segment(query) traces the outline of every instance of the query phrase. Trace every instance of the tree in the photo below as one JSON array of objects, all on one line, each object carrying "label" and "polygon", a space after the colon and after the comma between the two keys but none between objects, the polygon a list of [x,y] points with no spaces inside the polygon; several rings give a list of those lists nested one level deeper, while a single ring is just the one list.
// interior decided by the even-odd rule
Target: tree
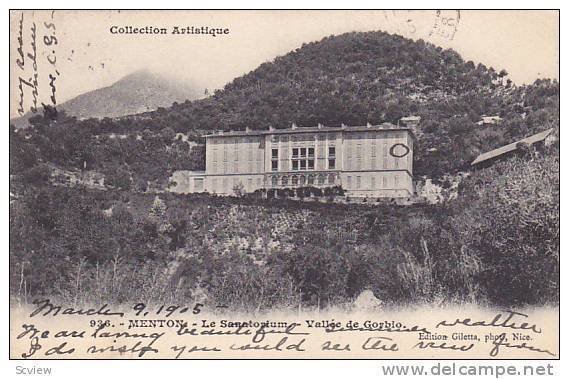
[{"label": "tree", "polygon": [[161,136],[164,142],[167,143],[171,143],[174,141],[176,134],[176,133],[173,128],[169,127],[164,127],[161,132]]}]

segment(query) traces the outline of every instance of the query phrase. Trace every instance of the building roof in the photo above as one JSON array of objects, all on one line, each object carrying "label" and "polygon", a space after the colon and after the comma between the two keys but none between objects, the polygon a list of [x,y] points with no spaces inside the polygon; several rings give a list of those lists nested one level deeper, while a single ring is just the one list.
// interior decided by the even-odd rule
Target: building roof
[{"label": "building roof", "polygon": [[496,124],[500,123],[503,119],[498,115],[492,116],[482,115],[480,120],[476,123],[477,125],[492,124]]},{"label": "building roof", "polygon": [[403,117],[399,120],[402,122],[420,122],[421,120],[421,116],[405,116],[407,117]]},{"label": "building roof", "polygon": [[261,130],[242,130],[214,133],[203,136],[206,137],[217,137],[240,136],[256,136],[265,135],[303,133],[326,132],[352,132],[376,130],[404,130],[411,131],[411,129],[407,127],[397,126],[390,123],[383,123],[379,125],[373,125],[369,124],[364,126],[348,126],[344,125],[340,126],[328,126],[320,125],[312,127],[299,127],[294,124],[291,128],[280,129],[272,128]]},{"label": "building roof", "polygon": [[488,160],[499,156],[517,149],[519,143],[524,143],[530,145],[544,140],[553,132],[553,128],[544,131],[523,139],[490,151],[479,155],[470,165],[475,165]]}]

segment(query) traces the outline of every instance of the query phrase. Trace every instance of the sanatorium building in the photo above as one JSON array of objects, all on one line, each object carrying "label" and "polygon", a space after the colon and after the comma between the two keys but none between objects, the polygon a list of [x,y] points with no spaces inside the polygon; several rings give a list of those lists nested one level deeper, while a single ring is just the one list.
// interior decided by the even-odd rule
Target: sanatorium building
[{"label": "sanatorium building", "polygon": [[413,147],[415,138],[411,127],[385,123],[378,125],[329,127],[321,125],[314,127],[298,127],[294,124],[286,129],[251,130],[222,132],[206,135],[206,171],[180,171],[175,179],[179,188],[184,188],[183,192],[192,193],[205,192],[223,195],[234,195],[236,186],[245,192],[253,192],[259,189],[279,189],[311,186],[319,188],[341,186],[346,196],[379,198],[384,197],[409,197],[413,195]]}]

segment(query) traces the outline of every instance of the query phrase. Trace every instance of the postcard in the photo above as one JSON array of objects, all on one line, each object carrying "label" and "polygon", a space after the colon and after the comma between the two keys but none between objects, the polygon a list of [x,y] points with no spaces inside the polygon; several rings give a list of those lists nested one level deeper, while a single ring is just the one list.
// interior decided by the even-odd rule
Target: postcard
[{"label": "postcard", "polygon": [[451,10],[10,10],[10,243],[10,358],[20,360],[57,359],[498,359],[559,360],[560,336],[560,157],[559,10]]}]

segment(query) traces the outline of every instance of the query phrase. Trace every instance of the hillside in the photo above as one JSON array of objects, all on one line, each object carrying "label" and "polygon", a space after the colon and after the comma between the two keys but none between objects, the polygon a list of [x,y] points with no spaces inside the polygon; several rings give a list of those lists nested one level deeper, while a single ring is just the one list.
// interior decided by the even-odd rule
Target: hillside
[{"label": "hillside", "polygon": [[[383,204],[374,206],[331,204],[249,198],[228,198],[202,195],[144,194],[112,190],[106,191],[38,185],[26,186],[11,203],[10,221],[11,293],[22,296],[22,280],[24,296],[54,295],[65,301],[91,301],[95,298],[119,304],[140,297],[176,303],[193,299],[196,293],[205,293],[210,302],[228,304],[232,309],[251,310],[345,303],[367,288],[387,304],[454,303],[470,302],[506,306],[553,304],[559,301],[559,169],[558,150],[553,148],[537,158],[518,157],[472,174],[461,197],[443,206],[419,205],[404,207]],[[82,273],[80,289],[75,286],[78,269]],[[38,273],[33,267],[45,267]]]},{"label": "hillside", "polygon": [[[301,126],[311,126],[321,123],[327,125],[361,125],[366,123],[397,122],[402,116],[419,115],[422,119],[422,134],[418,144],[416,168],[418,174],[436,176],[459,169],[480,153],[535,132],[558,125],[559,93],[558,82],[540,81],[533,86],[516,87],[508,80],[506,71],[464,61],[457,53],[431,44],[381,32],[351,33],[325,38],[321,41],[307,44],[234,80],[209,98],[175,105],[146,115],[154,124],[171,126],[177,131],[186,132],[221,129],[263,129],[271,125],[276,128],[287,128],[294,122]],[[482,115],[500,115],[505,121],[499,126],[481,128],[476,125]]]},{"label": "hillside", "polygon": [[[400,117],[413,113],[422,112],[427,120],[455,115],[459,109],[451,114],[448,109],[438,116],[426,114],[442,110],[444,102],[452,104],[471,92],[481,92],[491,95],[495,94],[501,78],[505,75],[482,65],[475,66],[472,62],[464,62],[456,52],[442,49],[431,44],[381,32],[351,33],[325,38],[321,41],[307,44],[269,63],[264,63],[253,71],[234,80],[211,98],[172,107],[165,115],[175,115],[184,119],[190,127],[200,126],[205,129],[242,129],[248,126],[255,128],[265,128],[270,124],[277,128],[287,127],[293,122],[302,125],[313,125],[319,122],[330,125],[388,122],[396,122]],[[476,109],[481,104],[472,104],[473,111],[486,112],[499,111],[492,108],[496,104],[488,103],[489,109]],[[151,116],[161,116],[163,112],[157,112]]]},{"label": "hillside", "polygon": [[[508,80],[506,71],[464,61],[455,51],[442,49],[431,44],[381,32],[351,33],[325,38],[321,41],[307,44],[234,80],[208,98],[178,103],[149,112],[118,119],[57,122],[66,130],[56,134],[68,134],[73,127],[80,134],[122,133],[160,135],[165,130],[186,133],[195,141],[207,131],[222,129],[267,128],[270,124],[276,128],[287,128],[294,121],[300,126],[312,126],[320,122],[327,125],[378,123],[386,121],[396,123],[403,115],[421,115],[421,128],[415,155],[415,174],[437,177],[464,169],[478,154],[552,127],[557,130],[559,125],[559,82],[545,79],[526,86],[514,86]],[[129,157],[139,152],[127,150],[136,142],[120,148],[114,156],[116,166],[126,165]],[[504,121],[495,125],[476,125],[483,115],[499,115]],[[168,176],[172,171],[154,170]],[[75,167],[84,162],[68,162]],[[193,163],[185,169],[199,168]],[[101,149],[108,150],[108,146],[99,145]],[[108,156],[107,150],[99,155]],[[103,169],[109,169],[107,161]]]},{"label": "hillside", "polygon": [[[84,93],[59,105],[58,109],[65,111],[67,115],[73,116],[79,119],[112,117],[119,117],[156,110],[160,107],[170,106],[175,102],[182,102],[186,100],[193,100],[201,96],[201,91],[189,85],[145,70],[140,70],[124,77],[110,86],[98,89]],[[18,127],[26,125],[32,115],[28,114],[23,117],[10,121]]]}]

